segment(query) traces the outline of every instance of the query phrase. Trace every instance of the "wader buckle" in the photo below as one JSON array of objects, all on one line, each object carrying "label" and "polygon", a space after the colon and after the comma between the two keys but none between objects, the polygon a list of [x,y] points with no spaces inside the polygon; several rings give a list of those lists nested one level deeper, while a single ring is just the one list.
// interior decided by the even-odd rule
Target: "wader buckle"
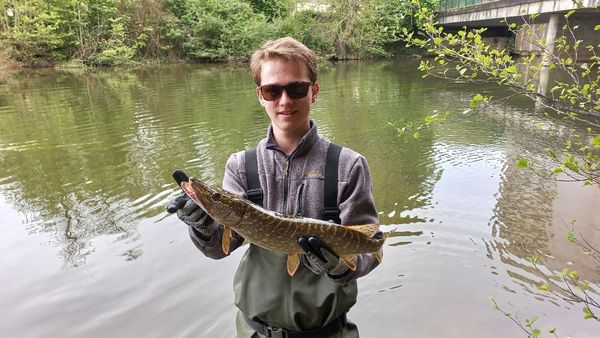
[{"label": "wader buckle", "polygon": [[281,328],[277,328],[267,327],[266,328],[267,337],[272,338],[286,338],[288,337],[287,330]]}]

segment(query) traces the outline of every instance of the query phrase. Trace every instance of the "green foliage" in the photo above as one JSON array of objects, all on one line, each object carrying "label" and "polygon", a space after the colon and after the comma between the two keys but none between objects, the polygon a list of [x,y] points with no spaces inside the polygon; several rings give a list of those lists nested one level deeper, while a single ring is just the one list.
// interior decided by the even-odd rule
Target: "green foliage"
[{"label": "green foliage", "polygon": [[[337,47],[343,46],[349,56],[359,58],[375,56],[387,56],[400,49],[398,41],[399,33],[403,28],[412,30],[424,23],[416,14],[419,10],[415,4],[404,0],[331,0],[320,3],[329,6],[326,11],[296,10],[296,1],[287,0],[49,0],[0,0],[0,8],[6,9],[0,16],[0,48],[8,58],[31,65],[52,64],[63,61],[77,60],[84,64],[106,66],[135,64],[148,59],[175,60],[182,59],[220,61],[238,61],[247,59],[251,52],[265,41],[285,36],[294,36],[322,56],[329,57],[334,56]],[[424,6],[433,9],[437,0],[425,0]]]},{"label": "green foliage", "polygon": [[7,53],[10,58],[32,65],[50,63],[62,60],[78,59],[87,64],[94,65],[115,65],[130,64],[136,59],[150,56],[155,57],[170,53],[182,34],[177,25],[177,19],[160,5],[159,0],[89,0],[85,1],[67,0],[27,0],[20,2],[16,6],[6,0],[1,0],[7,10],[6,17],[0,16],[0,44]]},{"label": "green foliage", "polygon": [[250,4],[252,8],[256,13],[264,15],[268,21],[273,21],[274,19],[287,17],[295,5],[295,1],[289,0],[250,0]]},{"label": "green foliage", "polygon": [[415,14],[419,12],[419,6],[431,11],[437,6],[438,0],[427,0],[417,4],[413,2],[404,0],[370,0],[366,1],[356,0],[330,0],[334,43],[337,45],[338,50],[337,54],[338,58],[360,58],[374,56],[389,56],[399,40],[401,30],[419,29],[422,22]]},{"label": "green foliage", "polygon": [[188,31],[188,37],[182,45],[187,54],[195,59],[214,60],[240,60],[248,58],[250,52],[258,47],[263,41],[272,36],[271,29],[263,15],[255,13],[249,3],[237,0],[188,0],[182,20]]},{"label": "green foliage", "polygon": [[517,168],[520,169],[524,169],[528,167],[529,163],[529,161],[525,158],[521,157],[523,158],[520,158],[517,164]]},{"label": "green foliage", "polygon": [[306,10],[297,12],[284,18],[280,18],[274,21],[274,36],[291,36],[299,40],[318,54],[324,56],[330,56],[335,52],[328,33],[329,26],[320,13],[310,10]]},{"label": "green foliage", "polygon": [[57,1],[27,0],[16,2],[0,0],[0,8],[5,9],[0,20],[0,46],[10,58],[22,62],[28,62],[35,65],[50,63],[64,59],[65,55],[61,51],[65,41],[69,39],[70,33],[62,29],[67,25],[67,21],[61,10]]}]

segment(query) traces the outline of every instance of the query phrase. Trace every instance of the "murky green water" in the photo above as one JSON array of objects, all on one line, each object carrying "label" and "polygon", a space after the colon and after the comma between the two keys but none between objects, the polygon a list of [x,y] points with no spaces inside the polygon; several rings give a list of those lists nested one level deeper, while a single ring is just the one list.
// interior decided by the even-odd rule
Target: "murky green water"
[{"label": "murky green water", "polygon": [[[177,190],[169,174],[178,167],[216,183],[222,179],[225,161],[231,153],[254,145],[265,135],[268,119],[256,99],[249,71],[222,66],[180,65],[131,71],[104,71],[88,74],[66,71],[26,71],[0,78],[0,283],[0,337],[66,337],[151,336],[230,337],[235,333],[232,277],[243,250],[220,262],[206,259],[194,248],[182,223],[164,212],[164,204]],[[456,118],[421,134],[420,140],[399,138],[387,122],[417,121],[433,110],[462,110],[476,91],[498,96],[497,89],[420,78],[415,60],[345,63],[322,66],[320,77],[321,91],[313,113],[322,134],[365,154],[371,167],[376,202],[385,231],[397,229],[397,234],[386,243],[384,265],[359,281],[359,301],[350,313],[364,337],[522,337],[521,330],[493,308],[488,296],[495,296],[502,307],[523,319],[539,315],[538,328],[557,327],[561,336],[594,337],[600,332],[599,324],[583,320],[582,307],[536,289],[542,280],[525,258],[541,254],[544,268],[557,272],[566,267],[577,269],[596,291],[600,285],[600,267],[565,240],[572,219],[577,218],[576,227],[591,243],[600,243],[600,189],[550,181],[516,169],[515,163],[523,155],[549,168],[543,148],[558,145],[585,126],[533,114],[533,105],[517,100],[470,117]]]}]

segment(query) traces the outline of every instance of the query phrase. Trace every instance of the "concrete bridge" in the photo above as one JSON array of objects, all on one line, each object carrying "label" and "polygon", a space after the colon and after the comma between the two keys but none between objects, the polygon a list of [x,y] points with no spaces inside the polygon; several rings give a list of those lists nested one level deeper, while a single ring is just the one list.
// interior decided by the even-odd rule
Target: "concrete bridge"
[{"label": "concrete bridge", "polygon": [[[553,40],[558,34],[562,34],[562,28],[567,22],[564,16],[567,12],[573,9],[578,9],[568,20],[570,27],[579,26],[575,32],[576,38],[584,41],[582,46],[600,44],[600,32],[593,30],[595,26],[600,24],[600,0],[580,0],[579,6],[571,0],[442,0],[439,7],[438,22],[448,30],[456,30],[462,27],[476,28],[487,27],[486,37],[489,42],[500,48],[507,48],[516,54],[525,55],[540,53],[539,49],[523,39],[523,32],[519,32],[515,35],[509,30],[504,22],[521,24],[533,14],[539,14],[532,26],[537,31],[539,36],[547,41]],[[587,60],[592,54],[580,47],[579,61]]]}]

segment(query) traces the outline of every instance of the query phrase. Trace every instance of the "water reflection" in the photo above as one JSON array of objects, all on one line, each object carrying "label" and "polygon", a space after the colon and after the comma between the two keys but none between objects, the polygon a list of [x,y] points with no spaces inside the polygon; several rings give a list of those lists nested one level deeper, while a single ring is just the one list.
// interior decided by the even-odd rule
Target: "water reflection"
[{"label": "water reflection", "polygon": [[[118,233],[121,240],[135,240],[137,222],[140,217],[150,217],[162,212],[162,204],[171,189],[164,190],[170,172],[177,167],[186,167],[215,181],[220,179],[227,153],[233,148],[258,139],[256,130],[230,138],[240,127],[256,125],[256,119],[250,114],[239,114],[240,110],[254,106],[255,100],[249,87],[231,79],[248,74],[243,71],[226,72],[184,69],[173,67],[168,78],[162,79],[163,70],[135,72],[105,72],[83,75],[66,72],[26,71],[8,80],[6,91],[1,92],[2,102],[6,102],[0,119],[2,164],[0,171],[3,183],[0,188],[14,208],[24,215],[24,223],[29,232],[50,232],[65,261],[65,267],[78,267],[93,250],[87,242],[90,237]],[[228,96],[235,92],[236,104],[222,111],[208,100],[219,100],[214,95]],[[179,93],[163,91],[175,88]]]}]

